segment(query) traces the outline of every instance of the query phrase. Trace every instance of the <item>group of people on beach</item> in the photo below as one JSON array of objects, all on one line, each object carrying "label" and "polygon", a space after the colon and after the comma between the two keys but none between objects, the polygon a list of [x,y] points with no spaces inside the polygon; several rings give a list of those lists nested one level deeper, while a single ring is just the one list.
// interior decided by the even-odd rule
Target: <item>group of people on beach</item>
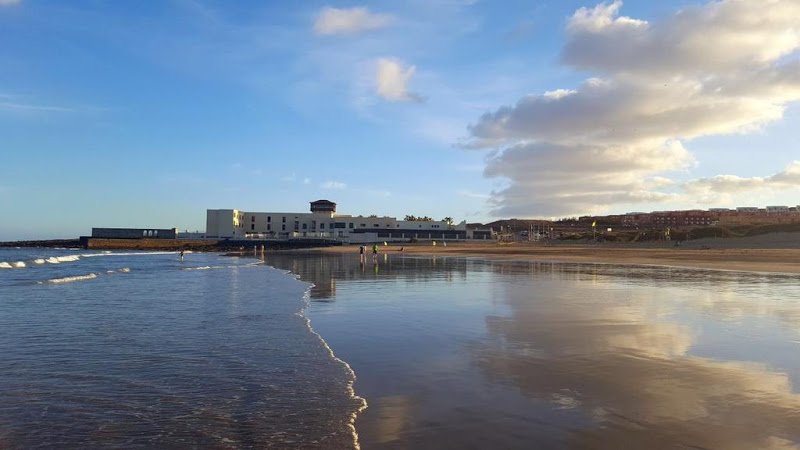
[{"label": "group of people on beach", "polygon": [[[359,245],[360,260],[362,264],[365,262],[366,258],[367,247],[364,245]],[[377,243],[372,245],[373,263],[377,264],[377,259],[379,251],[379,247]],[[404,252],[404,247],[401,247],[397,250],[400,252]],[[383,245],[387,245],[385,241]]]},{"label": "group of people on beach", "polygon": [[[361,245],[359,249],[360,251],[360,260],[362,264],[365,262],[365,257],[366,247],[365,245]],[[378,248],[377,244],[373,244],[372,248],[373,258],[373,263],[377,263]]]}]

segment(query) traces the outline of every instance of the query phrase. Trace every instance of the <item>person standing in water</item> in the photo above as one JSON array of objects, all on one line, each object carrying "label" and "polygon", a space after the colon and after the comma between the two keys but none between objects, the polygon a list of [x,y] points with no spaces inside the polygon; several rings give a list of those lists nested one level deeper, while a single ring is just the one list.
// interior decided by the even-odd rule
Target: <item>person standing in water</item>
[{"label": "person standing in water", "polygon": [[180,261],[183,262],[184,260],[184,256],[185,250],[183,249],[181,249],[180,254]]},{"label": "person standing in water", "polygon": [[359,247],[360,253],[360,262],[363,264],[365,261],[365,247],[366,246],[362,245]]},{"label": "person standing in water", "polygon": [[373,262],[377,264],[377,260],[378,248],[377,244],[373,244],[372,250],[373,254]]}]

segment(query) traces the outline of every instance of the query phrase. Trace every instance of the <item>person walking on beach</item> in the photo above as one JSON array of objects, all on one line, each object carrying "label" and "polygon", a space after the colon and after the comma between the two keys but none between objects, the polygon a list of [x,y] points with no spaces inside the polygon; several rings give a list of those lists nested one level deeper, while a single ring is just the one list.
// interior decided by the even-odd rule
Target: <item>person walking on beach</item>
[{"label": "person walking on beach", "polygon": [[377,260],[378,248],[377,244],[373,244],[372,250],[373,254],[373,262],[377,264]]}]

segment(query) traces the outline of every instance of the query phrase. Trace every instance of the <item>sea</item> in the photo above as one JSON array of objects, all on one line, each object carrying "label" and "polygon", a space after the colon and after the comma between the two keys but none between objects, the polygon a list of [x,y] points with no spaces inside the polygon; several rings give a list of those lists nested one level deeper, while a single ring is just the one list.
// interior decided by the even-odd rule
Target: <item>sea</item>
[{"label": "sea", "polygon": [[352,393],[353,372],[311,327],[305,313],[310,285],[283,270],[274,269],[253,258],[235,258],[205,253],[187,253],[182,262],[176,252],[87,252],[82,249],[0,249],[0,362],[0,448],[354,448],[357,443],[352,423],[365,401]]},{"label": "sea", "polygon": [[0,448],[362,448],[367,449],[604,448],[799,448],[800,440],[800,277],[791,274],[718,271],[669,267],[558,263],[441,256],[411,256],[385,248],[376,260],[360,261],[358,254],[325,255],[268,253],[262,257],[236,257],[188,252],[182,262],[175,252],[98,252],[64,249],[0,249]]}]

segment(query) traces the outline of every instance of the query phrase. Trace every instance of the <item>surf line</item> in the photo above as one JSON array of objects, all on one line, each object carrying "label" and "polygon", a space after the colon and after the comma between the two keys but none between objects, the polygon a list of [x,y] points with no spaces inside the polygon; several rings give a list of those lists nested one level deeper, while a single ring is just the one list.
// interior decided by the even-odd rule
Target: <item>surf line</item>
[{"label": "surf line", "polygon": [[310,295],[311,289],[314,285],[310,283],[309,287],[305,292],[303,296],[303,308],[296,314],[304,319],[310,332],[318,338],[333,360],[342,365],[348,373],[349,377],[349,381],[347,384],[347,391],[349,396],[360,404],[355,411],[351,413],[347,425],[351,432],[355,449],[360,450],[359,437],[355,426],[355,422],[359,414],[365,410],[368,406],[366,399],[356,394],[354,388],[354,384],[356,380],[356,375],[353,369],[347,362],[336,356],[334,352],[322,336],[313,329],[310,319],[304,314],[310,304]]}]

